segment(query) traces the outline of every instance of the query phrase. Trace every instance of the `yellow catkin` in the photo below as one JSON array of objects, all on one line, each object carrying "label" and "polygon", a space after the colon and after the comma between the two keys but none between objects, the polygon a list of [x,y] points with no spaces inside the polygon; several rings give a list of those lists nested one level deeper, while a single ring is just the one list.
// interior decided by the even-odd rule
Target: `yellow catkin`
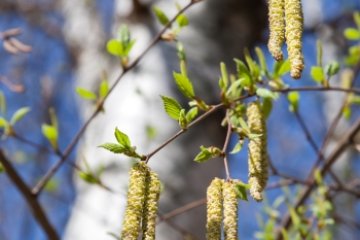
[{"label": "yellow catkin", "polygon": [[285,4],[284,0],[269,0],[268,4],[269,14],[269,24],[270,34],[268,44],[268,48],[275,60],[279,61],[283,59],[283,54],[281,49],[283,44],[285,40]]},{"label": "yellow catkin", "polygon": [[142,229],[143,227],[143,234],[142,239],[145,240],[154,240],[155,238],[155,232],[156,220],[158,208],[158,202],[160,194],[161,187],[161,183],[158,176],[155,172],[151,171],[150,171],[147,177],[147,191],[146,189],[147,194],[145,202],[145,206],[143,216]]},{"label": "yellow catkin", "polygon": [[259,136],[252,137],[249,141],[248,150],[249,179],[250,191],[251,196],[257,201],[261,201],[263,199],[262,192],[266,186],[268,178],[267,140],[265,119],[262,110],[260,103],[257,101],[252,103],[248,106],[247,111],[248,125],[252,134],[258,134]]},{"label": "yellow catkin", "polygon": [[235,185],[236,181],[226,181],[223,185],[223,198],[224,218],[223,222],[224,230],[225,240],[238,240],[238,232],[237,228],[238,218],[238,201],[236,189]]},{"label": "yellow catkin", "polygon": [[296,79],[300,78],[302,71],[304,68],[304,58],[302,52],[302,46],[303,24],[303,17],[301,0],[285,0],[285,17],[286,27],[285,32],[288,52],[291,68],[291,76]]},{"label": "yellow catkin", "polygon": [[145,202],[146,190],[146,180],[148,173],[148,168],[145,163],[141,162],[134,165],[130,171],[130,176],[128,192],[127,197],[127,206],[125,212],[121,237],[122,240],[137,240],[140,232],[140,228],[143,211],[143,207]]},{"label": "yellow catkin", "polygon": [[206,235],[206,239],[209,240],[217,240],[221,239],[221,232],[222,212],[222,208],[223,210],[222,203],[223,203],[222,192],[223,180],[219,179],[220,178],[215,178],[211,183],[208,188],[207,191],[207,212]]}]

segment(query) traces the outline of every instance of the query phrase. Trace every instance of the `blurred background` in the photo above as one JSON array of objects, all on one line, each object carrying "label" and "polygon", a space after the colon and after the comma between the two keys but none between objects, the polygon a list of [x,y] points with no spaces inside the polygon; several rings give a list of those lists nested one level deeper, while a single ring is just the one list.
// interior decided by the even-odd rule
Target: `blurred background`
[{"label": "blurred background", "polygon": [[[137,40],[130,57],[138,56],[161,28],[151,11],[154,3],[170,16],[177,12],[174,0],[77,0],[0,0],[0,33],[18,27],[22,32],[15,38],[32,48],[16,53],[4,45],[4,39],[0,48],[0,89],[6,99],[6,110],[2,110],[1,116],[9,119],[17,109],[27,106],[32,110],[15,127],[17,136],[0,140],[1,147],[29,186],[34,186],[59,157],[46,150],[50,145],[41,133],[41,125],[50,121],[49,108],[53,109],[59,121],[59,149],[64,150],[84,122],[95,109],[93,104],[80,98],[75,91],[76,86],[96,91],[105,71],[111,85],[122,70],[117,59],[106,53],[106,42],[116,35],[120,24],[128,24],[132,37]],[[149,152],[177,131],[177,124],[167,117],[163,110],[160,95],[181,98],[172,79],[172,72],[179,70],[176,46],[172,43],[161,42],[149,52],[137,67],[128,73],[106,102],[105,111],[92,122],[77,148],[48,185],[40,197],[40,201],[54,226],[64,239],[88,240],[93,239],[101,240],[114,239],[109,233],[119,234],[125,205],[128,171],[132,163],[129,159],[111,154],[97,147],[102,143],[114,141],[113,132],[115,127],[128,134],[141,153]],[[218,83],[220,61],[226,62],[230,72],[235,70],[233,59],[243,57],[244,48],[261,47],[267,55],[268,64],[272,67],[273,61],[265,48],[268,36],[267,19],[267,2],[260,0],[206,0],[193,6],[187,13],[191,25],[181,32],[179,39],[183,44],[187,54],[189,75],[194,83],[197,93],[209,103],[219,103]],[[197,153],[200,145],[222,145],[227,131],[219,126],[223,112],[219,112],[183,136],[153,158],[149,164],[159,175],[164,185],[164,190],[161,199],[160,212],[165,213],[190,202],[203,199],[206,194],[206,188],[213,177],[224,177],[224,168],[220,159],[210,161],[204,164],[196,164],[192,160]],[[306,66],[303,77],[299,82],[286,77],[285,81],[292,86],[315,85],[309,76],[310,67],[316,63],[316,42],[318,38],[324,43],[324,63],[343,59],[349,44],[343,37],[343,29],[353,24],[352,13],[360,8],[360,0],[303,0],[305,24],[304,47]],[[269,150],[273,164],[281,171],[302,179],[306,177],[317,156],[292,113],[288,111],[288,104],[285,97],[280,97],[276,102],[268,122]],[[46,239],[30,212],[23,198],[5,174],[0,174],[0,240],[32,239],[37,240]],[[301,93],[300,112],[319,146],[336,112],[341,106],[344,93],[318,93]],[[158,239],[184,239],[190,235],[197,239],[204,239],[205,225],[205,205],[201,206],[171,219],[171,223],[159,223]],[[335,211],[351,219],[354,224],[338,225],[335,232],[336,239],[359,239],[360,205],[353,197],[339,196]],[[240,201],[239,216],[239,238],[244,239],[254,239],[259,226],[256,216],[263,214],[264,204]],[[360,164],[359,154],[350,149],[336,165],[335,171],[345,179],[359,178]],[[103,168],[101,181],[113,191],[84,182],[70,162],[95,170]],[[247,154],[244,149],[240,154],[232,155],[230,160],[231,176],[247,182]],[[359,118],[359,111],[354,109],[350,121],[342,121],[330,142],[327,154],[354,120]],[[270,204],[282,191],[274,189],[267,191],[267,200]],[[278,177],[270,177],[270,184],[277,181]],[[339,80],[335,77],[332,81],[335,86]],[[186,1],[177,1],[181,5],[185,5]]]}]

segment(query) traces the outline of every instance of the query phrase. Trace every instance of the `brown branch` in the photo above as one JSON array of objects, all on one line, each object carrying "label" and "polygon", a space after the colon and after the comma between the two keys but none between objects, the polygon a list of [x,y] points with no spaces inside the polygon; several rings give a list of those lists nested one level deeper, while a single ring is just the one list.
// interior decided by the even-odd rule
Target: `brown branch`
[{"label": "brown branch", "polygon": [[[358,120],[352,127],[343,137],[339,142],[337,146],[333,151],[323,166],[320,171],[321,176],[325,176],[327,172],[328,172],[330,168],[347,148],[347,147],[351,145],[355,136],[360,130],[360,120]],[[308,180],[312,183],[303,190],[298,198],[295,202],[294,207],[295,209],[304,204],[307,199],[310,195],[312,191],[316,186],[313,174],[309,175]],[[292,221],[290,216],[288,212],[283,219],[281,226],[278,230],[276,237],[276,239],[282,239],[281,229],[287,229],[292,225]]]},{"label": "brown branch", "polygon": [[313,86],[307,86],[303,87],[296,87],[280,89],[273,89],[272,91],[276,92],[280,92],[284,93],[296,91],[301,92],[306,92],[310,91],[321,92],[325,91],[326,92],[333,91],[340,92],[351,93],[360,94],[360,89],[358,88],[348,88],[336,87],[330,86],[332,87]]},{"label": "brown branch", "polygon": [[34,217],[50,240],[56,240],[60,239],[57,233],[47,217],[42,207],[39,203],[36,195],[32,194],[29,188],[21,177],[17,172],[10,162],[6,157],[0,148],[0,161],[4,168],[7,175],[21,193],[25,199]]},{"label": "brown branch", "polygon": [[36,185],[33,189],[33,192],[38,195],[42,191],[46,184],[55,174],[62,165],[68,158],[83,135],[90,124],[102,110],[105,102],[113,91],[129,70],[133,69],[154,45],[160,41],[162,36],[165,32],[172,24],[172,23],[176,21],[176,18],[188,9],[193,5],[201,1],[197,0],[193,0],[181,9],[164,27],[154,38],[148,46],[130,65],[126,67],[123,71],[116,79],[114,83],[110,88],[108,93],[99,103],[96,109],[93,113],[80,129],[65,150],[63,155],[45,174]]}]

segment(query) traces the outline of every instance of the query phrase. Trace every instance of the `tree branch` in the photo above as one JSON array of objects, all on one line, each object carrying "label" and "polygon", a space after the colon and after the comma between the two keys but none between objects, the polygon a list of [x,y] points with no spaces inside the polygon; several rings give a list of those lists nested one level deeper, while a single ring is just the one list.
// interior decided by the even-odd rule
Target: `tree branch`
[{"label": "tree branch", "polygon": [[36,220],[42,228],[47,236],[49,240],[58,240],[60,239],[57,233],[47,217],[44,211],[38,201],[36,195],[32,194],[29,188],[6,157],[0,148],[0,161],[4,168],[7,175],[23,196],[28,204],[33,215]]}]

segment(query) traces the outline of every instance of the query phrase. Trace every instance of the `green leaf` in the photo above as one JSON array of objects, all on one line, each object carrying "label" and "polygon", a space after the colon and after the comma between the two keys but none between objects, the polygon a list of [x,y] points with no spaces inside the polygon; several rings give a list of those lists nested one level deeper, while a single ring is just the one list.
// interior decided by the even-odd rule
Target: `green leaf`
[{"label": "green leaf", "polygon": [[291,67],[290,62],[289,60],[284,60],[280,61],[276,61],[275,65],[274,66],[274,77],[280,77],[290,72]]},{"label": "green leaf", "polygon": [[119,41],[115,39],[110,39],[107,43],[106,47],[108,52],[113,55],[118,56],[123,56],[124,54],[124,48],[123,44]]},{"label": "green leaf", "polygon": [[163,11],[159,8],[155,6],[154,5],[153,10],[159,22],[163,25],[165,25],[169,23],[169,19]]},{"label": "green leaf", "polygon": [[287,96],[290,106],[289,105],[289,110],[292,112],[296,112],[298,110],[300,95],[298,92],[290,92]]},{"label": "green leaf", "polygon": [[194,107],[190,109],[186,114],[186,121],[189,123],[193,121],[198,114],[198,108],[196,107]]},{"label": "green leaf", "polygon": [[264,115],[265,118],[268,118],[270,115],[273,107],[273,103],[272,99],[268,98],[264,98],[262,106],[262,111]]},{"label": "green leaf", "polygon": [[186,129],[188,124],[186,117],[185,110],[186,109],[181,109],[179,115],[179,120],[178,118],[179,125],[181,128],[182,129]]},{"label": "green leaf", "polygon": [[6,99],[4,94],[0,89],[0,114],[5,114],[6,112]]},{"label": "green leaf", "polygon": [[220,89],[221,87],[222,91],[226,91],[226,90],[228,86],[229,79],[227,70],[226,66],[224,62],[222,62],[220,63],[221,77],[219,83]]},{"label": "green leaf", "polygon": [[99,183],[99,179],[93,174],[89,172],[84,172],[80,171],[79,174],[78,174],[81,179],[90,184],[94,184]]},{"label": "green leaf", "polygon": [[235,186],[238,199],[245,200],[243,201],[248,201],[247,194],[247,189],[249,188],[247,184],[241,182],[237,182]]},{"label": "green leaf", "polygon": [[262,50],[260,49],[262,48],[256,47],[255,50],[258,60],[260,64],[261,70],[266,73],[267,71],[267,66],[264,54]]},{"label": "green leaf", "polygon": [[324,71],[322,67],[318,66],[313,66],[311,69],[311,75],[312,79],[319,83],[323,83],[324,79],[325,81]]},{"label": "green leaf", "polygon": [[0,128],[4,128],[8,127],[9,123],[8,124],[7,120],[2,117],[0,117]]},{"label": "green leaf", "polygon": [[181,109],[182,109],[181,105],[178,103],[176,99],[170,97],[162,96],[161,97],[163,101],[164,108],[166,112],[172,119],[177,120],[179,119]]},{"label": "green leaf", "polygon": [[234,59],[234,60],[236,64],[237,74],[239,79],[242,79],[242,86],[245,87],[251,87],[252,83],[253,85],[253,80],[249,70],[247,66],[246,66],[244,62],[238,59]]},{"label": "green leaf", "polygon": [[353,104],[360,105],[360,96],[356,96],[354,95],[349,98],[349,99],[352,105]]},{"label": "green leaf", "polygon": [[241,116],[239,119],[238,117],[238,121],[242,129],[246,130],[245,131],[249,133],[250,131],[250,129],[245,121]]},{"label": "green leaf", "polygon": [[58,145],[57,146],[58,136],[58,132],[57,128],[51,125],[46,124],[42,124],[42,133],[45,137],[50,143],[53,148],[56,149],[57,149]]},{"label": "green leaf", "polygon": [[83,88],[78,87],[77,89],[76,87],[76,91],[78,95],[82,98],[86,100],[96,100],[97,98],[96,94],[91,91],[88,90]]},{"label": "green leaf", "polygon": [[356,24],[359,30],[360,28],[360,12],[355,12],[353,15],[354,21]]},{"label": "green leaf", "polygon": [[344,107],[342,112],[343,116],[346,120],[349,120],[351,118],[352,112],[351,108],[349,106],[345,106],[347,107]]},{"label": "green leaf", "polygon": [[99,87],[99,96],[103,98],[108,94],[109,90],[109,85],[107,80],[102,80]]},{"label": "green leaf", "polygon": [[183,44],[180,42],[178,42],[177,45],[177,55],[180,61],[181,70],[181,74],[185,75],[186,77],[186,65],[185,67],[186,55],[185,50]]},{"label": "green leaf", "polygon": [[360,30],[359,30],[355,28],[346,28],[344,32],[344,36],[349,40],[351,40],[355,41],[360,40]]},{"label": "green leaf", "polygon": [[17,122],[21,120],[30,110],[30,108],[28,107],[23,107],[19,109],[13,114],[13,115],[10,121],[10,124],[13,125]]},{"label": "green leaf", "polygon": [[328,76],[330,77],[335,75],[339,72],[340,68],[340,66],[338,62],[335,61],[331,63],[326,65],[325,67],[325,71]]},{"label": "green leaf", "polygon": [[243,139],[239,139],[239,140],[231,151],[230,154],[235,154],[241,151],[244,144],[244,140]]},{"label": "green leaf", "polygon": [[207,148],[203,146],[200,146],[201,151],[198,153],[194,160],[195,162],[202,163],[207,161],[212,158],[214,158],[220,156],[221,152],[222,151],[218,148],[214,147],[209,147]]},{"label": "green leaf", "polygon": [[182,14],[180,14],[176,19],[176,21],[180,28],[187,26],[189,23],[189,21],[186,15]]},{"label": "green leaf", "polygon": [[272,91],[268,89],[264,88],[259,88],[256,90],[256,94],[260,97],[273,99],[274,100],[278,98],[279,94]]},{"label": "green leaf", "polygon": [[179,90],[181,91],[183,95],[191,99],[193,99],[195,96],[194,89],[193,91],[193,86],[191,82],[187,76],[174,72],[173,74],[174,78]]},{"label": "green leaf", "polygon": [[105,143],[97,147],[100,147],[105,149],[111,152],[118,154],[122,153],[126,150],[123,145],[112,143]]},{"label": "green leaf", "polygon": [[131,143],[129,138],[126,134],[122,132],[117,128],[115,128],[115,130],[114,134],[118,143],[122,146],[128,149],[129,148],[131,148]]},{"label": "green leaf", "polygon": [[252,78],[256,80],[259,80],[260,74],[260,68],[257,63],[253,60],[249,53],[248,49],[245,49],[245,59],[249,67]]},{"label": "green leaf", "polygon": [[128,44],[125,45],[124,50],[122,57],[126,57],[128,56],[136,41],[135,40],[131,40]]}]

